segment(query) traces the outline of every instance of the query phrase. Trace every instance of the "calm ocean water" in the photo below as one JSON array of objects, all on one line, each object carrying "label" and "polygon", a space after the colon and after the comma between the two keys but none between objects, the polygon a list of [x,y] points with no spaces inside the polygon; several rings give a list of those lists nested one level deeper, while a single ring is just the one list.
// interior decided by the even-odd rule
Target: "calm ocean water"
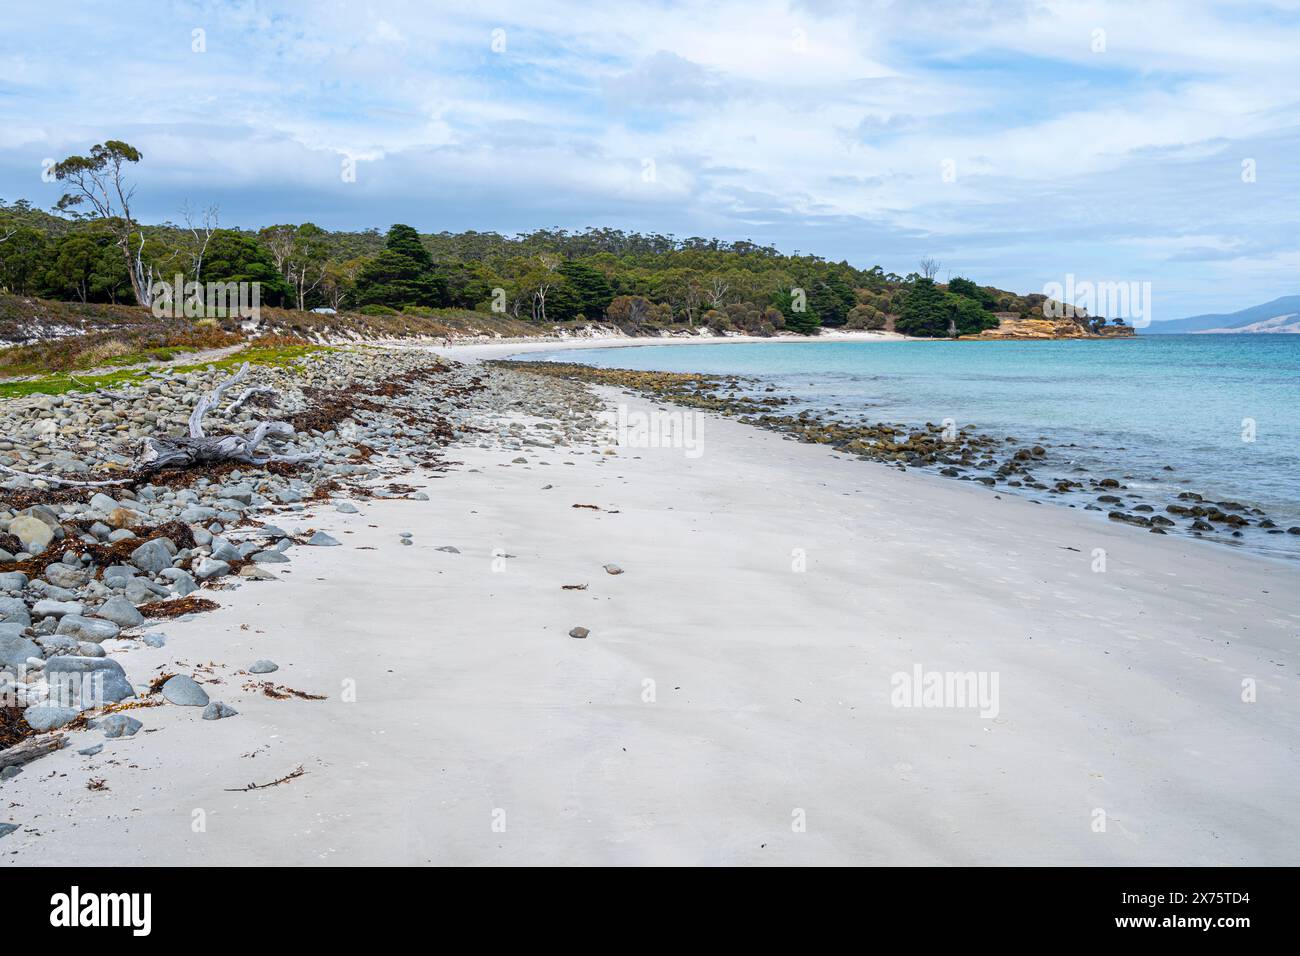
[{"label": "calm ocean water", "polygon": [[[1215,500],[1235,500],[1264,509],[1282,528],[1300,524],[1300,335],[1163,335],[1108,341],[992,342],[809,342],[567,350],[522,356],[608,367],[753,376],[798,399],[793,411],[809,408],[841,418],[914,424],[951,419],[987,433],[1043,442],[1053,447],[1052,464],[1060,469],[1081,465],[1096,476],[1131,476],[1126,485],[1162,494],[1188,489]],[[1300,548],[1296,535],[1272,535],[1268,544],[1291,552]]]}]

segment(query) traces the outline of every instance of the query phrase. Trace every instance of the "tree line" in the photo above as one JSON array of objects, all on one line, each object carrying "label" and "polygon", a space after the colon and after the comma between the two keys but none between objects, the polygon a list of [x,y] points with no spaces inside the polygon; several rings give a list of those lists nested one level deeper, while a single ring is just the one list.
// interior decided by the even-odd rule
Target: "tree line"
[{"label": "tree line", "polygon": [[143,157],[125,142],[109,141],[52,166],[53,175],[68,190],[49,213],[22,201],[0,204],[0,287],[11,293],[74,301],[150,305],[158,282],[258,282],[263,305],[303,310],[323,308],[378,313],[451,308],[491,312],[539,322],[611,322],[628,331],[674,326],[770,335],[781,329],[811,335],[821,328],[895,329],[906,334],[937,337],[974,333],[997,325],[996,311],[1028,314],[1040,308],[1042,296],[1019,297],[957,276],[939,284],[936,263],[923,259],[918,271],[905,276],[807,255],[789,255],[759,244],[592,228],[580,231],[539,230],[510,237],[491,232],[419,234],[411,225],[395,224],[386,233],[330,231],[311,223],[271,225],[256,231],[221,227],[219,209],[181,209],[180,221],[149,225],[137,222],[132,209],[134,190],[125,173]]}]

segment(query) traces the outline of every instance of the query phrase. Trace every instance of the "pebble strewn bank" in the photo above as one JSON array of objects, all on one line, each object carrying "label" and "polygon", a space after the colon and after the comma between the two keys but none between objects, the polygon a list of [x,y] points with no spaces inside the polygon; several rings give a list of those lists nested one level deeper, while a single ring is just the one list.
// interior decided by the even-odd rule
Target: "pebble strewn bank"
[{"label": "pebble strewn bank", "polygon": [[[458,440],[507,449],[577,447],[606,438],[595,398],[580,384],[455,363],[418,350],[363,347],[321,350],[281,367],[255,367],[207,413],[207,435],[251,434],[262,421],[283,421],[293,433],[264,451],[296,461],[255,464],[232,462],[151,472],[137,465],[136,452],[144,438],[184,434],[193,409],[233,375],[230,365],[183,373],[155,371],[144,384],[126,390],[40,395],[8,400],[0,408],[0,568],[0,779],[12,779],[29,762],[66,744],[61,730],[101,730],[106,738],[136,734],[143,722],[124,712],[154,706],[197,706],[211,720],[237,716],[237,709],[210,696],[190,674],[164,672],[148,685],[132,685],[117,658],[140,645],[159,647],[167,641],[157,624],[217,607],[221,589],[285,579],[279,573],[299,547],[328,547],[340,544],[322,525],[321,511],[356,512],[352,499],[429,497],[397,479],[451,468],[440,451]],[[273,673],[277,662],[263,660],[241,663],[252,674]]]}]

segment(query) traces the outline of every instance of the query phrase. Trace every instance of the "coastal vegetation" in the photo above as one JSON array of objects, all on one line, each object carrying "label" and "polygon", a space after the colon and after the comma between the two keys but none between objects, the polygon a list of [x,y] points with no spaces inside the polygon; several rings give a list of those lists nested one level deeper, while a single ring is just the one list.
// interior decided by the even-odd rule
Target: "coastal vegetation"
[{"label": "coastal vegetation", "polygon": [[[938,263],[928,259],[905,275],[741,241],[639,233],[607,228],[541,229],[512,236],[476,231],[422,234],[408,224],[394,224],[386,231],[330,231],[313,223],[275,224],[255,230],[221,227],[219,208],[178,210],[179,222],[140,223],[130,208],[134,192],[126,173],[144,157],[127,143],[111,140],[51,167],[67,191],[49,213],[24,200],[0,204],[0,293],[110,308],[151,306],[159,283],[259,283],[261,305],[298,313],[345,312],[376,318],[473,313],[532,325],[608,323],[631,335],[685,329],[769,336],[781,331],[810,335],[822,329],[887,330],[922,337],[954,337],[996,330],[1002,319],[1042,319],[1045,296],[1013,294],[955,274],[940,282]],[[228,318],[223,308],[186,298],[184,313],[189,318]]]}]

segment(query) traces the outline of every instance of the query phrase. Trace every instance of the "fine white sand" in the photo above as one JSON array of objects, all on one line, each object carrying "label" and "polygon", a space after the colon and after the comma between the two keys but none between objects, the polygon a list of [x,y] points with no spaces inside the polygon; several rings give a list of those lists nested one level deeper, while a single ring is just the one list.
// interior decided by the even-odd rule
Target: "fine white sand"
[{"label": "fine white sand", "polygon": [[398,346],[408,344],[462,361],[483,361],[514,356],[526,357],[532,353],[579,349],[591,349],[748,344],[814,345],[829,342],[879,342],[934,341],[907,337],[900,334],[880,331],[850,331],[834,329],[824,331],[815,337],[786,334],[769,337],[739,335],[717,336],[683,335],[668,337],[632,337],[621,335],[604,335],[589,337],[514,339],[457,341],[453,344],[430,344],[429,339],[413,343],[384,343]]},{"label": "fine white sand", "polygon": [[[344,548],[296,548],[284,579],[214,593],[222,609],[164,627],[168,646],[118,654],[133,681],[213,662],[209,693],[241,711],[235,718],[205,723],[195,707],[132,710],[148,730],[86,758],[75,751],[103,739],[91,730],[3,786],[6,817],[25,826],[0,843],[6,864],[238,864],[1298,864],[1297,657],[1300,599],[1295,567],[1187,539],[1163,537],[963,483],[893,470],[709,416],[698,458],[677,449],[525,451],[453,450],[464,466],[425,480],[431,501],[364,501],[357,516],[320,509],[298,523],[331,530]],[[997,673],[998,717],[968,709],[892,707],[891,675],[923,670]],[[267,678],[328,700],[273,700],[246,690],[239,670],[261,657],[282,665]],[[301,768],[305,775],[267,790],[230,792]],[[642,411],[652,404],[605,390],[608,399]],[[1246,678],[1256,681],[1256,702],[1242,701]],[[1093,571],[1096,548],[1106,551],[1106,571]]]}]

